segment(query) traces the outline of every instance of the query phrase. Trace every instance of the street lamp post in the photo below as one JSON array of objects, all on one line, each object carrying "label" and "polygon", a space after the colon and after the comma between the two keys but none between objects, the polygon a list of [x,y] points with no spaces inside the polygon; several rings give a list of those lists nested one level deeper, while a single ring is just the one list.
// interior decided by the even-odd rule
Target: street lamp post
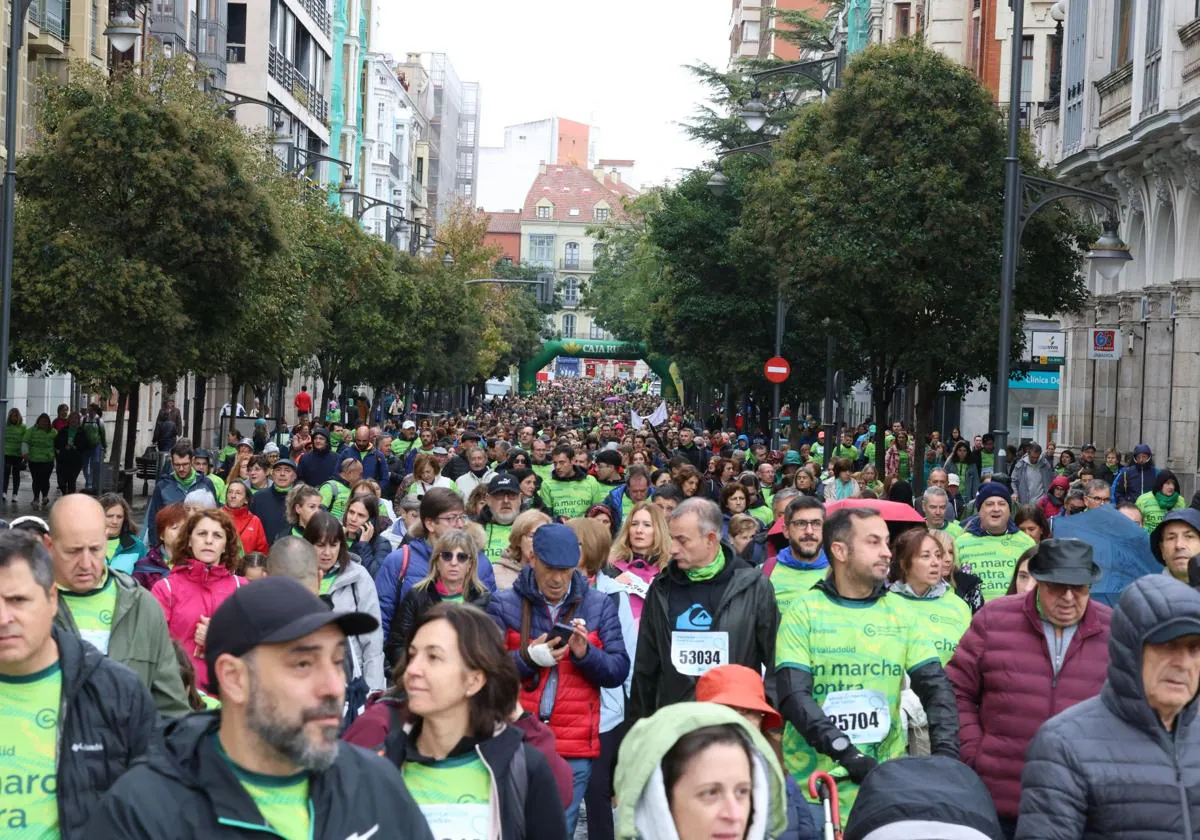
[{"label": "street lamp post", "polygon": [[0,452],[4,452],[4,440],[7,423],[9,375],[9,353],[15,236],[15,203],[16,181],[15,163],[17,136],[17,109],[20,72],[21,50],[24,40],[24,23],[32,0],[12,0],[7,64],[5,116],[5,171],[3,189],[3,238],[0,244],[0,333],[0,417]]},{"label": "street lamp post", "polygon": [[[1087,255],[1103,277],[1114,277],[1124,263],[1132,259],[1128,248],[1118,235],[1118,207],[1114,198],[1105,194],[1071,187],[1054,181],[1024,175],[1020,170],[1019,147],[1021,100],[1024,0],[1015,0],[1011,5],[1013,14],[1008,121],[1008,147],[1005,159],[1005,191],[997,366],[992,423],[996,472],[1005,472],[1007,454],[1009,390],[1013,294],[1021,234],[1030,217],[1045,205],[1062,199],[1077,198],[1098,204],[1108,211],[1103,234]],[[1057,20],[1064,12],[1057,2],[1052,12]]]}]

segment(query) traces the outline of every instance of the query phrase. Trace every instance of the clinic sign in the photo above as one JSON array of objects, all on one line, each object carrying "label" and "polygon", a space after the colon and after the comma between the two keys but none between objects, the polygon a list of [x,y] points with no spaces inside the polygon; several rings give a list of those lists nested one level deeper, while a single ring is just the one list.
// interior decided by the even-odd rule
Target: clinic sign
[{"label": "clinic sign", "polygon": [[1119,360],[1121,353],[1121,334],[1119,330],[1114,328],[1092,328],[1090,332],[1090,342],[1087,356],[1089,360]]}]

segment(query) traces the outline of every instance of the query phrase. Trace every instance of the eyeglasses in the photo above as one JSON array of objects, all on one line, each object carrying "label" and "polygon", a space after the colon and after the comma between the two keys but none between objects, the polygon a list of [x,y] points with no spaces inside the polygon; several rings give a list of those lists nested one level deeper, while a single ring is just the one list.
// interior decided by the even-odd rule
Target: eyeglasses
[{"label": "eyeglasses", "polygon": [[439,523],[452,524],[465,524],[467,520],[465,513],[461,513],[454,514],[445,514],[436,518]]},{"label": "eyeglasses", "polygon": [[439,553],[439,558],[442,562],[466,564],[471,560],[470,556],[465,552],[449,551],[443,551]]},{"label": "eyeglasses", "polygon": [[807,520],[800,520],[798,519],[789,521],[789,527],[792,527],[803,530],[817,530],[821,528],[823,524],[823,520],[819,519]]},{"label": "eyeglasses", "polygon": [[1097,496],[1099,495],[1088,494],[1086,498],[1089,500],[1100,503],[1106,503],[1112,500],[1110,495]]}]

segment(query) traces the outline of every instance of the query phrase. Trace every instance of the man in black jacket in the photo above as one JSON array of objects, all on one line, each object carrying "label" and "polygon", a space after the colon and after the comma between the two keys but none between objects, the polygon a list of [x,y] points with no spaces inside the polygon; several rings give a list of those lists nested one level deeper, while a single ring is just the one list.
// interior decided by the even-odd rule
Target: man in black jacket
[{"label": "man in black jacket", "polygon": [[649,586],[642,614],[629,703],[626,708],[626,722],[631,724],[671,703],[694,700],[696,682],[705,671],[721,665],[738,664],[760,671],[765,668],[767,698],[775,697],[773,666],[778,617],[773,587],[760,571],[734,555],[721,541],[722,518],[719,507],[708,499],[692,498],[681,503],[670,515],[671,563]]},{"label": "man in black jacket", "polygon": [[686,425],[680,429],[679,438],[680,446],[670,453],[674,456],[680,456],[684,458],[703,474],[707,472],[709,457],[709,452],[704,448],[696,444],[694,430]]},{"label": "man in black jacket", "polygon": [[214,612],[208,628],[205,653],[210,677],[209,692],[220,695],[221,713],[200,713],[169,723],[144,760],[131,769],[106,796],[90,828],[92,836],[151,839],[233,837],[258,840],[268,834],[289,837],[432,840],[431,832],[394,766],[378,755],[338,740],[345,694],[346,636],[372,632],[379,622],[367,613],[332,611],[320,598],[289,577],[269,577],[239,589]]},{"label": "man in black jacket", "polygon": [[49,552],[26,531],[0,532],[0,757],[5,782],[0,799],[0,836],[81,838],[94,836],[88,823],[98,809],[100,798],[148,747],[157,717],[151,695],[135,674],[74,635],[54,627],[58,599]]},{"label": "man in black jacket", "polygon": [[297,466],[291,459],[280,459],[271,467],[271,485],[255,493],[250,501],[250,510],[262,523],[268,543],[272,543],[280,537],[288,534],[291,527],[287,520],[286,499],[297,478]]}]

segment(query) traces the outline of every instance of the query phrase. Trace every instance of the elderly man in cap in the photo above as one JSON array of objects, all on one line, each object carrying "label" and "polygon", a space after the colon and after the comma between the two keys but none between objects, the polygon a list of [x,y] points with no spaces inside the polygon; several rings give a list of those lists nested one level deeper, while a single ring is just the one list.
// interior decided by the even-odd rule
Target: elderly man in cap
[{"label": "elderly man in cap", "polygon": [[549,724],[556,737],[558,752],[570,764],[573,775],[573,800],[567,811],[567,837],[573,836],[580,804],[589,781],[592,761],[600,755],[600,689],[622,686],[630,668],[615,601],[589,586],[586,577],[578,568],[581,555],[578,536],[568,526],[553,524],[543,525],[533,533],[533,562],[521,571],[511,589],[495,593],[486,609],[500,628],[523,682],[519,700],[525,709]]},{"label": "elderly man in cap", "polygon": [[1020,804],[1021,775],[1026,749],[1042,723],[1058,713],[1098,693],[1104,681],[1112,610],[1090,599],[1090,588],[1103,574],[1094,561],[1092,546],[1078,539],[1051,539],[1040,542],[1028,568],[1037,585],[1028,594],[989,601],[976,615],[945,670],[955,690],[960,722],[961,759],[978,773],[991,793],[1008,838],[1013,836]]},{"label": "elderly man in cap", "polygon": [[1054,717],[1041,728],[1028,750],[1023,776],[1019,826],[1016,835],[1019,840],[1081,840],[1194,837],[1200,822],[1200,726],[1196,726],[1196,700],[1200,685],[1200,594],[1167,576],[1146,576],[1132,583],[1122,595],[1112,617],[1107,678],[1099,696],[1086,700]]},{"label": "elderly man in cap", "polygon": [[[513,523],[520,512],[520,483],[512,473],[504,472],[492,476],[488,483],[486,501],[478,517],[479,524],[483,526],[485,536],[484,551],[497,574],[499,588],[510,588],[513,575],[510,571],[501,582],[500,563],[508,547]],[[477,449],[471,455],[481,451]]]},{"label": "elderly man in cap", "polygon": [[1150,549],[1158,561],[1164,565],[1163,575],[1172,577],[1184,583],[1188,582],[1188,568],[1190,559],[1200,554],[1200,512],[1190,507],[1168,513],[1150,535]]},{"label": "elderly man in cap", "polygon": [[980,578],[984,600],[989,600],[1006,595],[1015,565],[1023,553],[1035,545],[1033,539],[1018,529],[1012,518],[1011,501],[1012,493],[1008,487],[997,481],[989,481],[982,485],[975,499],[976,514],[963,524],[963,532],[955,540],[958,560],[962,568]]},{"label": "elderly man in cap", "polygon": [[239,589],[214,611],[207,634],[205,655],[210,676],[209,691],[222,699],[221,711],[193,714],[167,724],[149,758],[126,773],[110,790],[89,826],[90,836],[165,840],[227,836],[258,836],[336,838],[431,838],[430,830],[394,766],[372,752],[338,741],[344,697],[347,636],[374,632],[379,622],[367,613],[332,611],[319,597],[291,578],[269,577]]}]

